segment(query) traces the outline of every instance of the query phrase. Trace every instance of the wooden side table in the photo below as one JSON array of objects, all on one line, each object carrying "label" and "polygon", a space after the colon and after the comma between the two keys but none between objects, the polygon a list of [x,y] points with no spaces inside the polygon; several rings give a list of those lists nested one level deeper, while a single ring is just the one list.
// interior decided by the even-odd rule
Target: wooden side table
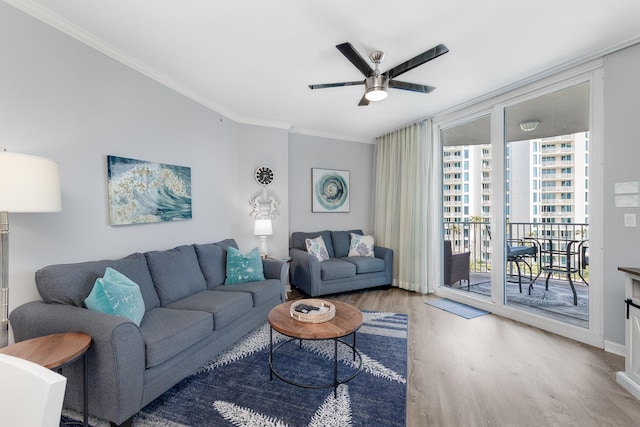
[{"label": "wooden side table", "polygon": [[91,344],[91,336],[83,333],[60,333],[26,340],[0,349],[0,353],[24,359],[40,365],[49,369],[59,371],[63,367],[72,363],[81,358],[83,359],[83,403],[84,427],[88,426],[88,368],[87,351]]}]

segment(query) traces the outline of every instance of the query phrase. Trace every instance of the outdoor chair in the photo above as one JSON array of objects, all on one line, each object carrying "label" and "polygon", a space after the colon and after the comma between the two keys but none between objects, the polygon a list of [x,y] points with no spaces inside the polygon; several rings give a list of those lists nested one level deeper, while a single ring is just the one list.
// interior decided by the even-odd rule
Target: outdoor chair
[{"label": "outdoor chair", "polygon": [[520,293],[522,293],[522,274],[521,263],[528,267],[529,271],[529,293],[530,295],[533,282],[532,262],[537,259],[538,253],[538,245],[534,239],[512,239],[508,239],[506,244],[507,254],[507,265],[513,267],[514,264],[517,272],[517,277]]},{"label": "outdoor chair", "polygon": [[448,286],[454,286],[452,285],[459,281],[462,287],[462,280],[466,280],[467,284],[467,289],[470,289],[470,252],[468,252],[453,254],[452,249],[452,242],[448,240],[444,240],[444,276],[443,283]]},{"label": "outdoor chair", "polygon": [[578,250],[580,258],[579,259],[579,266],[578,275],[587,286],[589,285],[588,281],[585,278],[583,273],[589,265],[589,253],[588,249],[589,249],[588,241],[583,241],[578,246],[579,250]]},{"label": "outdoor chair", "polygon": [[[531,293],[532,286],[534,281],[532,269],[532,262],[537,259],[539,251],[539,245],[536,239],[532,238],[522,238],[518,239],[507,239],[506,244],[506,262],[508,267],[511,267],[512,272],[514,264],[517,272],[517,282],[519,286],[519,292],[522,293],[522,270],[520,264],[523,263],[529,270],[529,296]],[[491,231],[488,225],[486,229],[489,239],[491,239]],[[513,277],[513,273],[508,275]]]}]

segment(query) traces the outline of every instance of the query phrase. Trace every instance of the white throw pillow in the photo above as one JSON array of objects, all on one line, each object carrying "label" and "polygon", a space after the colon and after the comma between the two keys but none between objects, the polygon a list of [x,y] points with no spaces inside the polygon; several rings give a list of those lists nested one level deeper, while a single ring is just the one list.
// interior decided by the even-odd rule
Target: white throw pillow
[{"label": "white throw pillow", "polygon": [[314,256],[321,262],[329,259],[329,255],[323,238],[321,235],[313,239],[305,239],[306,246],[307,252]]},{"label": "white throw pillow", "polygon": [[351,239],[350,247],[349,251],[348,256],[361,256],[374,257],[374,236],[364,236],[352,233],[350,233]]}]

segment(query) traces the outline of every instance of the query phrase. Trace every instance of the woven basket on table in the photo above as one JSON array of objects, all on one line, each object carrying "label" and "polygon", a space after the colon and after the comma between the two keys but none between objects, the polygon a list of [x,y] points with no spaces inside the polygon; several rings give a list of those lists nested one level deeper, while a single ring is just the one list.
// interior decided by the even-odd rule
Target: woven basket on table
[{"label": "woven basket on table", "polygon": [[[331,320],[335,315],[335,306],[331,303],[327,301],[318,299],[304,299],[292,303],[290,307],[290,313],[292,318],[301,322],[308,323],[322,323]],[[307,313],[303,313],[295,311],[295,307],[302,304],[318,307],[320,308],[320,310]]]}]

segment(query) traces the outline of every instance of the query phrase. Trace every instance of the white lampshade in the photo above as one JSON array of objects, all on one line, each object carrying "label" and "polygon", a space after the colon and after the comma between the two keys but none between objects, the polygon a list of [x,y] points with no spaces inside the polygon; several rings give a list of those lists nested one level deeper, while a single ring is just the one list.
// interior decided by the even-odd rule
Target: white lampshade
[{"label": "white lampshade", "polygon": [[59,165],[55,162],[41,157],[5,152],[0,152],[0,212],[57,212],[61,210],[61,199]]},{"label": "white lampshade", "polygon": [[254,226],[254,235],[259,236],[268,236],[273,234],[272,223],[271,219],[256,219]]}]

